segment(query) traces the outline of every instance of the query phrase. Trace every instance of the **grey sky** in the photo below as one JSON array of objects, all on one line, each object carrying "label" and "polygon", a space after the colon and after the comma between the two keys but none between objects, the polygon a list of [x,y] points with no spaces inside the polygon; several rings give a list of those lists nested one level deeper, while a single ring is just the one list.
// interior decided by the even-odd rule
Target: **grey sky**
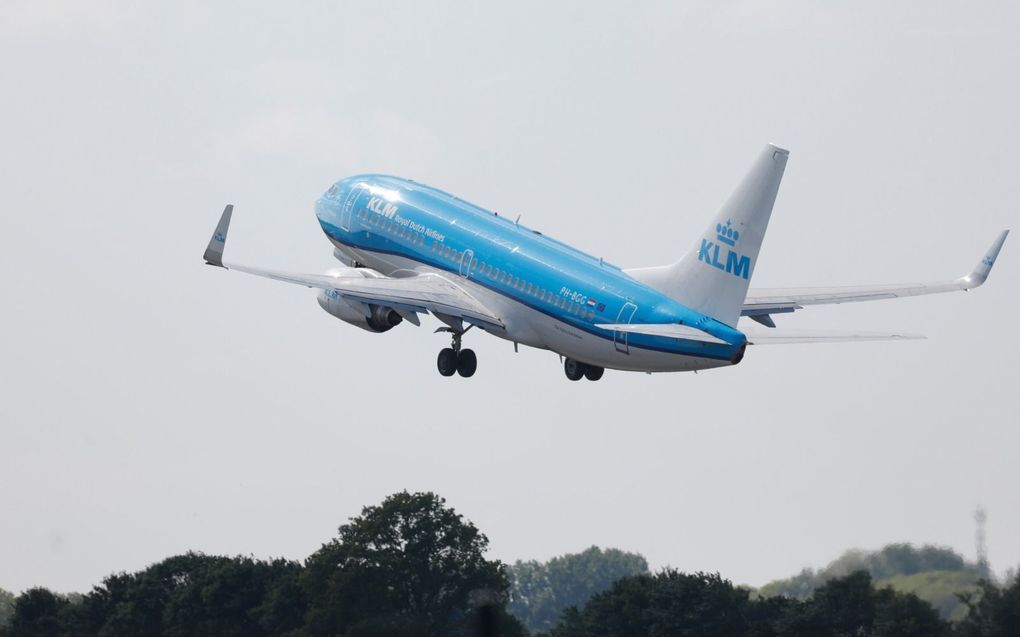
[{"label": "grey sky", "polygon": [[689,247],[766,141],[792,150],[753,285],[778,286],[895,282],[953,277],[968,272],[1000,229],[1019,225],[1020,7],[1015,3],[816,3],[514,3],[512,8],[456,3],[167,3],[8,0],[0,5],[0,162],[3,313],[0,418],[0,587],[84,590],[110,572],[136,569],[182,550],[304,558],[350,516],[395,490],[435,490],[488,534],[498,559],[542,558],[596,544],[643,552],[654,566],[710,570],[755,585],[834,558],[845,549],[903,541],[943,543],[973,557],[973,508],[988,508],[990,558],[997,571],[1020,563],[1020,445],[1016,323],[1019,237],[1009,239],[987,286],[973,293],[804,311],[780,322],[789,327],[899,329],[925,333],[927,342],[753,348],[739,367],[703,373],[653,376],[609,372],[599,384],[566,382],[556,356],[473,334],[480,370],[472,380],[439,378],[433,361],[445,338],[430,334],[434,321],[372,336],[322,313],[310,291],[204,267],[199,258],[224,203],[236,203],[229,258],[310,272],[335,265],[310,206],[331,181],[356,172],[379,171],[415,178],[504,213],[625,267],[667,263]]}]

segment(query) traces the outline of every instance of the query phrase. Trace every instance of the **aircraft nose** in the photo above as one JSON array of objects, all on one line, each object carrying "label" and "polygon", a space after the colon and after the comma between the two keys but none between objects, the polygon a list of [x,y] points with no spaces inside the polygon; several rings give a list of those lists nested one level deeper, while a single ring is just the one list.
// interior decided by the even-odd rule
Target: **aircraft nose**
[{"label": "aircraft nose", "polygon": [[315,210],[317,217],[322,218],[329,215],[339,204],[343,195],[344,189],[340,183],[335,183],[321,196],[315,201]]}]

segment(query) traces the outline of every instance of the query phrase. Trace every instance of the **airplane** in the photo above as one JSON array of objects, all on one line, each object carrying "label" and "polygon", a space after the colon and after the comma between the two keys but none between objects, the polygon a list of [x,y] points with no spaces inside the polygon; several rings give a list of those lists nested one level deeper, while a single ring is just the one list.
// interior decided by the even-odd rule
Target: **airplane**
[{"label": "airplane", "polygon": [[[435,331],[450,334],[452,344],[438,353],[437,366],[440,375],[471,377],[477,369],[477,355],[462,345],[464,337],[474,327],[513,343],[558,353],[567,379],[598,381],[606,369],[645,372],[693,371],[739,365],[749,345],[924,338],[904,333],[836,332],[795,332],[777,328],[773,317],[814,305],[869,301],[974,289],[986,281],[1009,231],[1002,231],[973,271],[958,279],[929,283],[793,289],[748,289],[790,152],[770,143],[760,152],[749,171],[689,251],[672,264],[625,270],[501,215],[416,181],[379,174],[354,175],[333,183],[314,205],[318,221],[342,266],[320,274],[291,273],[224,262],[223,253],[234,206],[227,205],[203,256],[207,264],[316,289],[318,304],[332,316],[370,332],[383,333],[404,322],[421,326],[420,316],[430,314],[443,324]],[[766,327],[755,333],[737,326],[742,315]]]}]

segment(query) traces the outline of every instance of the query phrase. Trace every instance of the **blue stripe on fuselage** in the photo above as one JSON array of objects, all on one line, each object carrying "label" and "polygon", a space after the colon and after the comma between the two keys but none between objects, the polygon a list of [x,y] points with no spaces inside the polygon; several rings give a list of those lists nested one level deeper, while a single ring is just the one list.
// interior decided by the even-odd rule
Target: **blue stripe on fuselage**
[{"label": "blue stripe on fuselage", "polygon": [[[595,327],[592,323],[615,323],[624,304],[631,303],[638,306],[630,323],[678,323],[697,326],[738,346],[745,341],[741,333],[688,308],[670,298],[638,282],[616,268],[578,250],[448,194],[416,182],[383,175],[359,175],[337,182],[315,205],[320,225],[331,239],[354,248],[397,255],[461,276],[463,252],[470,249],[477,263],[510,275],[509,283],[485,274],[478,266],[470,268],[468,279],[580,330],[611,341],[614,333]],[[630,333],[628,346],[729,361],[737,346],[698,343]],[[551,292],[554,300],[564,298],[564,308],[535,294],[534,289]],[[585,309],[583,317],[569,311],[571,301]],[[523,290],[513,285],[513,279],[525,282]],[[456,260],[446,256],[447,248],[458,255]],[[588,319],[588,311],[595,311],[594,319]]]}]

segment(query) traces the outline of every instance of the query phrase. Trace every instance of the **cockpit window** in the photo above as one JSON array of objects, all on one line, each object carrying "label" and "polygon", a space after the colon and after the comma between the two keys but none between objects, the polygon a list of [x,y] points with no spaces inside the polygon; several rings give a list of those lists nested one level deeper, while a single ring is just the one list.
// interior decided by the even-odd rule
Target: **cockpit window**
[{"label": "cockpit window", "polygon": [[334,184],[328,189],[327,194],[328,196],[333,197],[335,196],[338,190],[338,188],[336,184]]}]

